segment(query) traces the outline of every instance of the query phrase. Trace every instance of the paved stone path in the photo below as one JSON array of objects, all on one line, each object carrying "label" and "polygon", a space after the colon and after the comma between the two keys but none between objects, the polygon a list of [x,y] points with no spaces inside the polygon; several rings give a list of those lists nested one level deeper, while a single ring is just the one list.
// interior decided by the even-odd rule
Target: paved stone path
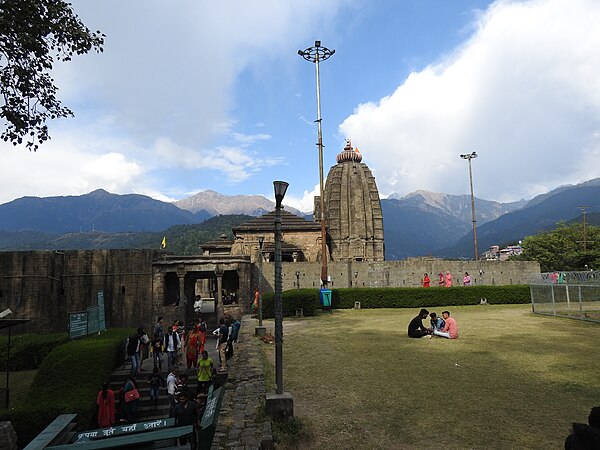
[{"label": "paved stone path", "polygon": [[270,449],[273,445],[271,422],[264,416],[265,386],[262,355],[260,347],[261,341],[254,336],[256,321],[246,314],[243,318],[239,337],[234,354],[229,366],[229,375],[221,408],[218,424],[213,443],[212,450],[230,449],[239,450]]}]

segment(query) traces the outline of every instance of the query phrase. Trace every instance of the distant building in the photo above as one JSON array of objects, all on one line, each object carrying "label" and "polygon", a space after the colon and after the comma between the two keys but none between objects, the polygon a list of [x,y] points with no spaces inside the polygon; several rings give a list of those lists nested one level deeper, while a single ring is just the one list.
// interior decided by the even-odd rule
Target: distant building
[{"label": "distant building", "polygon": [[483,257],[487,260],[495,260],[504,261],[508,260],[512,256],[516,256],[522,254],[522,247],[519,245],[515,245],[507,246],[501,249],[498,245],[494,245],[489,248],[489,250],[484,253]]}]

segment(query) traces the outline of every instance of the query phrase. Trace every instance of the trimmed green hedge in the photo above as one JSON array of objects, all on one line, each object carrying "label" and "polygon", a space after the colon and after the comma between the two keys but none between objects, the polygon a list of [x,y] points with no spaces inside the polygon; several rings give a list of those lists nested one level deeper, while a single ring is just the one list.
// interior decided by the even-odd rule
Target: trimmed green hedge
[{"label": "trimmed green hedge", "polygon": [[[37,369],[40,365],[45,357],[49,354],[52,349],[68,341],[68,335],[64,333],[46,335],[30,334],[11,336],[10,361],[10,371],[30,370]],[[6,371],[6,357],[8,337],[2,336],[0,339],[0,371]]]},{"label": "trimmed green hedge", "polygon": [[68,342],[53,349],[43,361],[40,367],[25,403],[14,408],[0,413],[0,421],[11,420],[18,436],[20,448],[24,446],[39,434],[57,415],[65,413],[78,413],[78,423],[86,426],[90,426],[96,410],[95,401],[97,394],[103,383],[107,381],[113,369],[123,362],[125,357],[124,340],[134,331],[130,329],[111,329],[99,336],[92,336]]},{"label": "trimmed green hedge", "polygon": [[[361,308],[403,308],[472,305],[479,304],[481,299],[485,298],[489,304],[523,304],[530,303],[530,289],[528,285],[508,285],[506,286],[479,286],[443,288],[436,287],[428,288],[354,288],[332,289],[332,308],[336,309],[353,308],[356,301],[361,302]],[[319,291],[310,289],[283,291],[283,316],[294,316],[297,309],[302,308],[305,316],[315,315],[316,310],[320,308]],[[263,317],[269,318],[274,316],[274,293],[268,293],[263,296]]]},{"label": "trimmed green hedge", "polygon": [[[284,291],[282,295],[283,305],[283,316],[295,316],[296,310],[302,308],[304,316],[314,316],[317,308],[320,308],[319,299],[319,292],[314,289],[301,289],[297,290],[292,290]],[[263,296],[263,317],[270,318],[274,317],[274,293],[265,293]]]},{"label": "trimmed green hedge", "polygon": [[361,302],[361,308],[408,308],[434,306],[454,306],[479,304],[482,298],[487,299],[488,304],[517,304],[530,303],[530,289],[528,285],[509,285],[505,286],[480,286],[441,288],[437,287],[427,288],[362,288],[332,289],[332,308],[353,308],[356,301]]}]

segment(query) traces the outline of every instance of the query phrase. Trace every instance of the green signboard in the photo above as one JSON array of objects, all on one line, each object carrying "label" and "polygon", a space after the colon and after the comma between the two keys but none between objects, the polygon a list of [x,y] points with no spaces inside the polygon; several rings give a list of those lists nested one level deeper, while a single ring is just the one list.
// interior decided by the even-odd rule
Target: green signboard
[{"label": "green signboard", "polygon": [[99,330],[99,309],[96,305],[95,307],[90,307],[87,309],[88,317],[88,334],[92,334],[98,332]]},{"label": "green signboard", "polygon": [[163,418],[145,422],[115,426],[109,428],[99,429],[77,433],[73,443],[79,443],[91,440],[118,436],[151,430],[155,430],[174,426],[175,422],[174,418]]},{"label": "green signboard", "polygon": [[104,293],[101,289],[97,294],[97,305],[99,310],[98,317],[99,331],[103,331],[106,330],[106,321],[105,310],[104,297]]},{"label": "green signboard", "polygon": [[83,312],[81,313],[74,313],[70,314],[69,327],[69,337],[72,339],[82,337],[87,335],[88,331],[88,312]]},{"label": "green signboard", "polygon": [[211,389],[208,394],[205,410],[201,420],[201,429],[197,435],[197,448],[200,450],[210,450],[214,436],[220,409],[222,399],[224,391],[225,390],[221,387],[213,391],[211,385]]}]

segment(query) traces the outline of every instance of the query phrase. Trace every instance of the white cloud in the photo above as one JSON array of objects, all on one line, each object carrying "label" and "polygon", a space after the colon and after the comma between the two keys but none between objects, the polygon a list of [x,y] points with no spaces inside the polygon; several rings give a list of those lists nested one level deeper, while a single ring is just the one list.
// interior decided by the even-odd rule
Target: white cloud
[{"label": "white cloud", "polygon": [[283,203],[287,205],[291,206],[303,212],[312,212],[314,209],[314,197],[319,195],[320,190],[319,188],[319,184],[316,184],[311,192],[305,190],[302,197],[296,197],[287,193]]},{"label": "white cloud", "polygon": [[597,177],[600,164],[600,29],[600,2],[592,0],[535,0],[526,2],[498,1],[478,18],[472,37],[449,57],[412,74],[390,95],[375,103],[361,104],[340,126],[340,131],[362,150],[367,164],[374,170],[379,188],[384,196],[394,192],[402,194],[416,189],[428,189],[440,192],[463,193],[468,191],[468,168],[458,155],[476,150],[480,156],[473,164],[475,194],[483,198],[507,200],[528,197],[560,185]]},{"label": "white cloud", "polygon": [[[149,193],[157,198],[169,198],[175,193],[190,188],[177,180],[185,175],[190,179],[189,170],[202,169],[221,174],[223,183],[235,183],[245,180],[266,167],[282,164],[285,158],[268,155],[253,147],[272,138],[260,117],[251,118],[262,133],[246,134],[236,131],[236,89],[240,77],[244,72],[284,58],[296,58],[290,50],[298,39],[304,41],[337,14],[342,5],[356,0],[336,0],[321,4],[306,0],[283,2],[277,0],[213,2],[182,0],[175,4],[154,0],[105,0],[101,2],[73,0],[73,9],[91,30],[100,29],[106,36],[103,53],[75,57],[70,63],[56,64],[52,74],[60,88],[59,98],[75,112],[76,118],[49,123],[52,141],[44,144],[35,155],[0,143],[4,159],[0,172],[3,181],[0,202],[26,195],[39,196],[81,194],[100,187],[118,193]],[[222,146],[223,139],[235,141],[238,145]],[[167,180],[172,175],[177,181]]]},{"label": "white cloud", "polygon": [[249,144],[253,143],[257,141],[263,141],[270,140],[272,136],[267,134],[257,134],[249,135],[241,133],[233,132],[232,136],[235,140],[243,144]]}]

